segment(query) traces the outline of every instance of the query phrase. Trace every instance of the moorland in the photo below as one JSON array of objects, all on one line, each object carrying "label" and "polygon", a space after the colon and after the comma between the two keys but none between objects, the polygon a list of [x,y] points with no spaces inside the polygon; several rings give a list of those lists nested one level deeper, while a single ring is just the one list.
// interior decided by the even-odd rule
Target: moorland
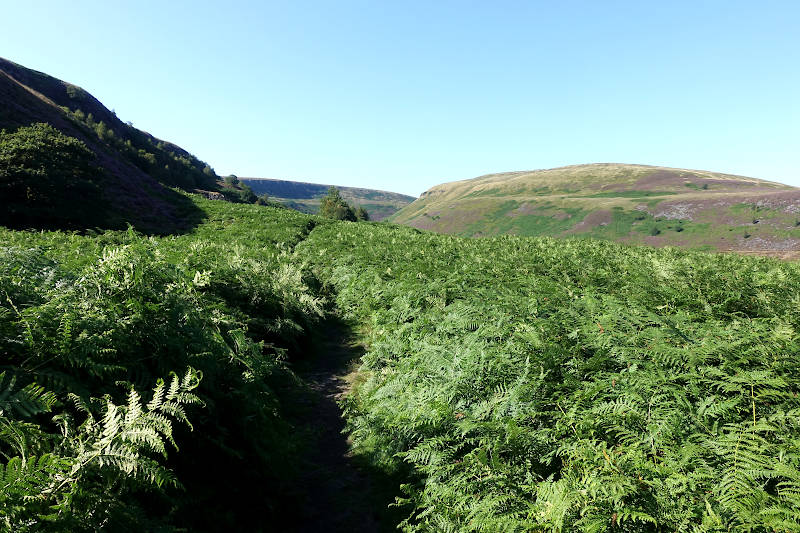
[{"label": "moorland", "polygon": [[472,237],[514,234],[527,236],[586,237],[657,246],[678,246],[698,249],[779,255],[797,250],[800,244],[800,189],[771,181],[721,173],[644,165],[598,163],[543,170],[495,174],[434,186],[392,217],[391,221],[423,229]]}]

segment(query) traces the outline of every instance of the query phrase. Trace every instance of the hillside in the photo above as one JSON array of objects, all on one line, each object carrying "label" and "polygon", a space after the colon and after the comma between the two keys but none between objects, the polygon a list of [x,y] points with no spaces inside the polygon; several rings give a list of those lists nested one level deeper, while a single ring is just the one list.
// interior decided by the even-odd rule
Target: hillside
[{"label": "hillside", "polygon": [[510,234],[533,236],[544,235],[560,237],[587,236],[635,244],[671,245],[722,250],[767,251],[797,250],[800,246],[800,189],[777,183],[747,177],[703,171],[639,165],[602,163],[532,171],[500,173],[434,186],[392,217],[392,221],[422,229],[465,236],[483,236]]},{"label": "hillside", "polygon": [[[66,137],[77,139],[94,155],[92,164],[101,170],[104,195],[93,207],[108,214],[98,226],[111,228],[124,227],[129,222],[142,232],[157,233],[185,230],[195,225],[202,214],[197,207],[170,188],[195,189],[217,189],[216,176],[209,166],[178,146],[161,140],[122,121],[88,92],[77,86],[0,58],[0,129],[13,132],[36,123],[48,123]],[[12,226],[16,223],[36,227],[37,223],[13,217],[0,222]],[[6,213],[26,210],[25,206],[5,206]],[[55,206],[67,212],[70,206]],[[9,202],[8,195],[0,201]]]},{"label": "hillside", "polygon": [[[302,212],[309,213],[318,213],[320,201],[325,195],[331,185],[324,185],[293,181],[262,178],[240,178],[240,180],[249,186],[255,194],[260,195],[266,194],[272,199],[283,203]],[[397,193],[361,188],[336,186],[339,190],[342,196],[350,205],[363,207],[369,212],[371,220],[379,221],[387,218],[415,200],[413,197]]]}]

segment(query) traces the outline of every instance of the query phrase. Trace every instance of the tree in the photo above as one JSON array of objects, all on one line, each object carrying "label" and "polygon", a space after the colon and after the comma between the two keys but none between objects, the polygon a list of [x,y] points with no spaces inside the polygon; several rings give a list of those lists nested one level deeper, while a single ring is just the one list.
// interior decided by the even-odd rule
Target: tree
[{"label": "tree", "polygon": [[239,187],[240,189],[239,194],[240,198],[243,203],[254,203],[257,201],[257,197],[250,187],[244,183],[240,183]]},{"label": "tree", "polygon": [[341,196],[339,190],[331,185],[325,198],[321,201],[320,208],[320,215],[329,218],[338,220],[357,221],[356,214]]},{"label": "tree", "polygon": [[47,123],[40,123],[27,127],[23,127],[12,133],[0,131],[0,223],[12,227],[41,227],[74,229],[101,225],[105,216],[102,185],[104,178],[101,170],[94,165],[95,155],[84,143],[75,138],[65,135]]},{"label": "tree", "polygon": [[95,125],[95,131],[98,136],[101,140],[106,140],[108,136],[109,130],[106,124],[102,120]]},{"label": "tree", "polygon": [[225,177],[224,181],[227,185],[232,186],[239,184],[239,180],[237,176],[233,174],[232,174]]},{"label": "tree", "polygon": [[359,221],[369,221],[370,219],[369,215],[366,209],[360,206],[359,206],[355,212],[356,219]]}]

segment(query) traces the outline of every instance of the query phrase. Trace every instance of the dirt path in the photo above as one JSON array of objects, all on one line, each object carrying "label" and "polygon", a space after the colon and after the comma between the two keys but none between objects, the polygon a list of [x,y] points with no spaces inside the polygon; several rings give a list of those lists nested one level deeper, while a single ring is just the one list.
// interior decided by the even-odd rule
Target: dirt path
[{"label": "dirt path", "polygon": [[381,524],[381,517],[390,501],[385,501],[385,481],[376,478],[376,474],[358,465],[351,453],[347,437],[343,434],[344,422],[338,401],[348,389],[363,350],[354,340],[354,336],[344,324],[331,320],[321,325],[312,353],[295,370],[311,389],[303,401],[308,403],[297,421],[299,431],[307,436],[309,444],[306,458],[307,464],[299,481],[300,512],[292,530],[298,533],[356,532],[375,533],[394,529],[387,524]]}]

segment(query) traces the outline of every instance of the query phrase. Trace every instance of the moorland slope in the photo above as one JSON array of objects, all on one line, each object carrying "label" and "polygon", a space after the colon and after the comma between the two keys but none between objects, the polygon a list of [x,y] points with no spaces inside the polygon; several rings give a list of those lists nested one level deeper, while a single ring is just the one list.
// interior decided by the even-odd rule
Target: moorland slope
[{"label": "moorland slope", "polygon": [[466,236],[486,236],[503,234],[594,237],[635,244],[672,245],[720,250],[782,251],[800,249],[800,189],[778,183],[747,177],[703,171],[641,165],[603,163],[570,166],[544,170],[500,173],[438,185],[423,193],[420,198],[393,216],[392,221],[423,229]]}]

